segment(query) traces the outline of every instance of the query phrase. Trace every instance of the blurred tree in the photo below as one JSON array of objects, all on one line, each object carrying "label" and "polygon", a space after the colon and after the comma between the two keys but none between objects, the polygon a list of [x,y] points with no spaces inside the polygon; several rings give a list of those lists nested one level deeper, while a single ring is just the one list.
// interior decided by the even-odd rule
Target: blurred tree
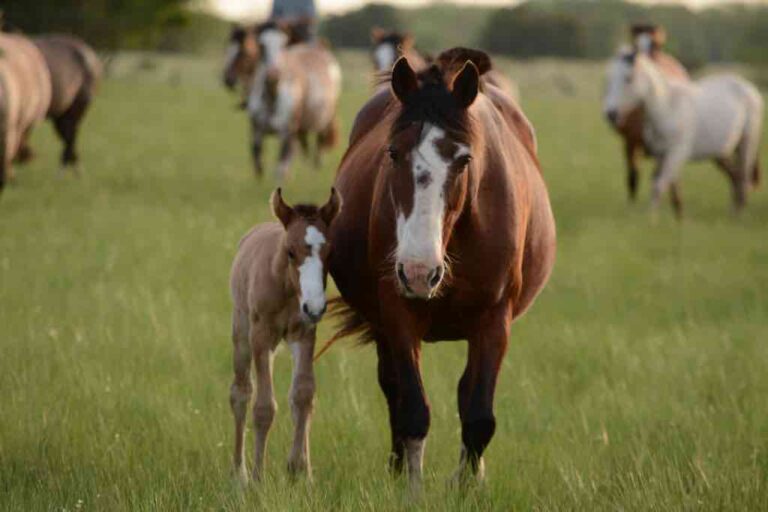
[{"label": "blurred tree", "polygon": [[146,47],[156,45],[163,37],[166,32],[176,30],[187,22],[188,12],[185,8],[190,0],[3,0],[4,17],[12,24],[30,33],[57,32],[77,34],[95,45],[103,48]]},{"label": "blurred tree", "polygon": [[367,48],[371,44],[370,33],[371,27],[378,26],[388,29],[399,29],[407,28],[403,22],[404,18],[401,11],[389,5],[372,3],[366,5],[360,9],[343,14],[330,16],[321,23],[320,31],[321,35],[331,41],[334,46],[362,48]]}]

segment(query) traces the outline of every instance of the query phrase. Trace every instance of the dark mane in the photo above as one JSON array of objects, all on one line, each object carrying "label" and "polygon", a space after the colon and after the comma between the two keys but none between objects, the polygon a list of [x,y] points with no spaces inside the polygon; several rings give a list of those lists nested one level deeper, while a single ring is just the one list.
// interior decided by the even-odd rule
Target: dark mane
[{"label": "dark mane", "polygon": [[450,91],[443,70],[436,64],[434,64],[418,74],[419,88],[405,99],[400,112],[392,126],[391,131],[392,136],[417,123],[429,123],[444,129],[449,136],[461,142],[469,144],[472,139],[472,124],[470,115],[467,111],[459,107]]}]

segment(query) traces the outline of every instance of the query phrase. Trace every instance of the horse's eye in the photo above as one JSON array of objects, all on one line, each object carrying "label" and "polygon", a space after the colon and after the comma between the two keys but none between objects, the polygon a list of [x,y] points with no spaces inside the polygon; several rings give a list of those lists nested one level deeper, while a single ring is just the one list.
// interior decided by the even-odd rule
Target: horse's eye
[{"label": "horse's eye", "polygon": [[470,155],[463,155],[459,157],[458,157],[456,161],[456,168],[458,172],[462,172],[466,167],[472,160],[472,156]]},{"label": "horse's eye", "polygon": [[295,254],[292,250],[288,250],[287,253],[287,257],[288,255],[289,260],[293,261],[295,258]]},{"label": "horse's eye", "polygon": [[394,146],[388,146],[387,149],[387,153],[389,157],[393,162],[397,161],[398,154],[397,151]]}]

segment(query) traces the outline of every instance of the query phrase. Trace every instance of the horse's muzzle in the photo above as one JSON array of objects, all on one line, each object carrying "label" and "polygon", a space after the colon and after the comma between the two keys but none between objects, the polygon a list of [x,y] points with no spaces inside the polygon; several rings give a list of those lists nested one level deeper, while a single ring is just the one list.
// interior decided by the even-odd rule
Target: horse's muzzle
[{"label": "horse's muzzle", "polygon": [[609,110],[605,113],[606,117],[610,124],[614,126],[618,126],[619,119],[619,115],[618,110],[612,109],[610,110]]},{"label": "horse's muzzle", "polygon": [[429,299],[433,297],[443,278],[444,274],[444,265],[431,266],[420,263],[408,262],[398,262],[396,268],[396,272],[398,280],[406,296],[411,297],[425,299]]}]

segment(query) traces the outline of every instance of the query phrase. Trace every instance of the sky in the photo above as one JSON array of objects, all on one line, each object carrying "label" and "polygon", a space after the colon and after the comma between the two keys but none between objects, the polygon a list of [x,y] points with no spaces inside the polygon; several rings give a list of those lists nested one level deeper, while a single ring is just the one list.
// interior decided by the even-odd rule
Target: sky
[{"label": "sky", "polygon": [[[253,18],[265,15],[271,6],[271,0],[209,0],[215,12],[229,19]],[[364,0],[315,0],[321,14],[340,12],[354,8],[368,2]],[[673,3],[682,3],[694,8],[698,8],[721,3],[760,3],[768,0],[678,0]],[[518,2],[514,0],[450,0],[454,3],[473,5],[510,5]],[[378,2],[404,6],[415,6],[428,3],[435,0],[377,0]],[[655,0],[644,0],[650,3]]]}]

